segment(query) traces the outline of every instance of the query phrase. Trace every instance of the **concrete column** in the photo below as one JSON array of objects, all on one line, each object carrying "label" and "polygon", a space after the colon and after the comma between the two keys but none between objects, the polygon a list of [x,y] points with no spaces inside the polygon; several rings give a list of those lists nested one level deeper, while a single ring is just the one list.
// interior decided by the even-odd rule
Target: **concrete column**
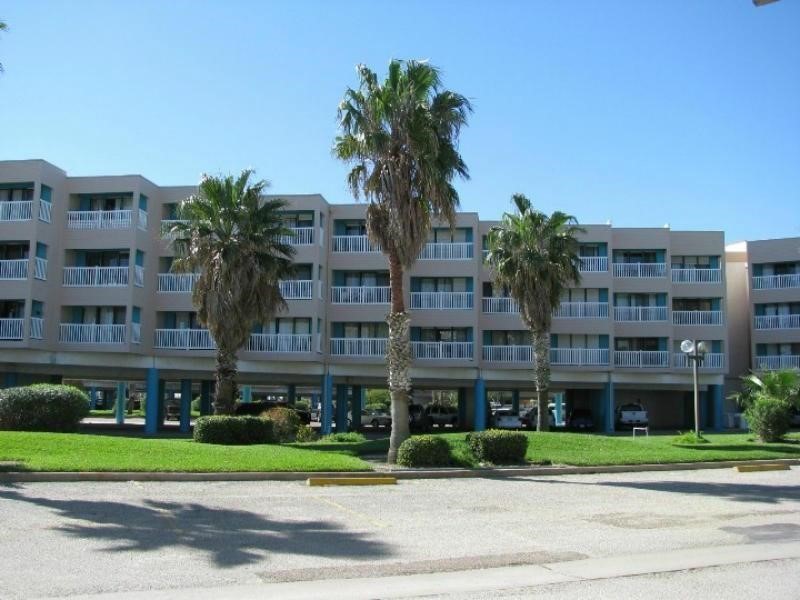
[{"label": "concrete column", "polygon": [[333,404],[332,400],[333,390],[333,379],[331,373],[327,373],[322,377],[321,396],[321,435],[327,435],[331,433],[332,425],[332,418]]},{"label": "concrete column", "polygon": [[96,408],[97,400],[97,391],[96,387],[90,387],[89,390],[90,405],[90,409],[93,410]]},{"label": "concrete column", "polygon": [[722,431],[724,427],[724,404],[723,385],[714,385],[709,387],[710,393],[712,400],[712,416],[713,414],[712,429],[715,431]]},{"label": "concrete column", "polygon": [[126,392],[127,384],[124,382],[118,382],[116,388],[115,417],[117,425],[124,425],[126,402]]},{"label": "concrete column", "polygon": [[4,375],[4,382],[3,387],[6,388],[16,387],[18,384],[18,374],[14,372],[6,372]]},{"label": "concrete column", "polygon": [[520,394],[519,390],[512,390],[512,410],[515,414],[519,414],[520,406]]},{"label": "concrete column", "polygon": [[250,385],[244,385],[241,387],[242,393],[242,403],[248,403],[252,402],[252,389]]},{"label": "concrete column", "polygon": [[159,422],[159,391],[160,387],[159,372],[157,368],[148,368],[146,376],[146,394],[145,417],[145,433],[148,435],[156,435],[158,430]]},{"label": "concrete column", "polygon": [[613,433],[614,431],[615,402],[614,395],[614,385],[609,375],[609,378],[602,391],[602,398],[604,409],[603,430],[607,433]]},{"label": "concrete column", "polygon": [[192,398],[192,381],[188,379],[181,380],[180,394],[180,431],[187,434],[190,430],[191,406]]},{"label": "concrete column", "polygon": [[211,393],[213,382],[210,380],[204,380],[201,382],[200,395],[201,400],[200,405],[200,411],[201,415],[209,415],[212,413],[211,400]]},{"label": "concrete column", "polygon": [[158,387],[158,400],[157,404],[158,408],[158,418],[157,422],[159,430],[163,428],[165,420],[165,411],[166,381],[162,379],[163,380],[159,380]]},{"label": "concrete column", "polygon": [[357,431],[361,426],[362,399],[364,390],[361,385],[353,385],[352,392],[350,410],[351,412],[352,430]]},{"label": "concrete column", "polygon": [[289,384],[287,388],[287,400],[290,405],[294,405],[296,400],[296,386],[293,384]]},{"label": "concrete column", "polygon": [[336,387],[336,432],[339,433],[348,431],[347,423],[348,401],[348,385],[338,384]]},{"label": "concrete column", "polygon": [[482,377],[478,377],[475,381],[474,386],[474,431],[482,431],[486,429],[486,422],[487,418],[486,411],[486,389],[485,382]]},{"label": "concrete column", "polygon": [[466,428],[467,420],[467,392],[466,388],[458,388],[458,426],[462,429]]}]

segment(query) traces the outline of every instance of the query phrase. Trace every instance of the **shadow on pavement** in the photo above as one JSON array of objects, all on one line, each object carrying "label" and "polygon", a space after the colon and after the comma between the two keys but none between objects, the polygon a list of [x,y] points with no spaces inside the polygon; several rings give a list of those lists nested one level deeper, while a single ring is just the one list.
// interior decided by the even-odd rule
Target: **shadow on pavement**
[{"label": "shadow on pavement", "polygon": [[[595,485],[683,494],[694,494],[745,502],[776,503],[783,500],[791,500],[800,501],[800,486],[765,485],[746,483],[714,483],[671,481],[598,481],[582,485]],[[569,485],[577,482],[570,480]]]},{"label": "shadow on pavement", "polygon": [[154,551],[178,546],[206,552],[218,567],[231,567],[263,561],[271,553],[309,555],[322,557],[372,560],[392,555],[391,549],[384,543],[367,539],[362,534],[345,530],[335,523],[321,520],[284,521],[271,519],[250,511],[211,507],[198,503],[182,503],[146,500],[140,505],[111,501],[65,500],[29,496],[12,489],[0,488],[0,499],[24,502],[51,509],[68,521],[56,529],[73,538],[111,541],[110,551]]},{"label": "shadow on pavement", "polygon": [[795,541],[800,540],[800,525],[793,523],[772,523],[772,524],[736,527],[721,527],[720,530],[733,534],[740,535],[746,537],[749,542],[756,543]]}]

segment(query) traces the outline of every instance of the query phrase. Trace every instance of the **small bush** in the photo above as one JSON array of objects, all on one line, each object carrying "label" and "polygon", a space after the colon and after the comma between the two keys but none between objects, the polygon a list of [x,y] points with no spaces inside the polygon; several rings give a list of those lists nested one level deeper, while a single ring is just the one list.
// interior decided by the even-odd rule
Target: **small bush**
[{"label": "small bush", "polygon": [[201,409],[201,398],[198,396],[193,399],[191,403],[191,411],[199,413]]},{"label": "small bush", "polygon": [[310,401],[305,399],[300,399],[295,401],[294,406],[295,410],[303,411],[307,412],[311,410]]},{"label": "small bush", "polygon": [[399,446],[397,460],[398,464],[409,467],[431,467],[448,466],[450,462],[450,446],[443,437],[430,435],[419,435],[407,439]]},{"label": "small bush", "polygon": [[201,416],[195,422],[193,437],[196,442],[213,444],[234,445],[266,444],[274,442],[273,423],[267,418],[248,416]]},{"label": "small bush", "polygon": [[466,435],[466,442],[475,456],[479,461],[500,464],[518,463],[524,461],[527,449],[528,441],[526,434],[519,432],[494,429],[478,432],[472,432]]},{"label": "small bush", "polygon": [[296,441],[301,443],[306,442],[314,442],[317,438],[317,434],[311,426],[307,425],[301,425],[297,431],[296,436]]},{"label": "small bush", "polygon": [[295,441],[299,429],[301,424],[301,420],[295,410],[284,407],[272,407],[261,415],[267,418],[273,423],[273,433],[277,442],[282,443]]},{"label": "small bush", "polygon": [[756,394],[753,400],[746,410],[745,415],[751,432],[757,435],[763,442],[775,442],[781,440],[789,430],[791,423],[791,405],[787,402],[765,394]]},{"label": "small bush", "polygon": [[366,438],[363,434],[356,432],[344,432],[340,433],[334,433],[323,437],[321,441],[336,443],[354,443],[365,442]]},{"label": "small bush", "polygon": [[89,415],[89,398],[84,392],[73,386],[49,384],[36,384],[25,387],[8,388],[0,391],[0,429],[16,430],[63,432],[75,432],[83,418]]},{"label": "small bush", "polygon": [[680,434],[672,439],[672,445],[693,445],[710,443],[710,441],[701,434],[697,436],[694,431],[688,431],[684,433],[678,432]]}]

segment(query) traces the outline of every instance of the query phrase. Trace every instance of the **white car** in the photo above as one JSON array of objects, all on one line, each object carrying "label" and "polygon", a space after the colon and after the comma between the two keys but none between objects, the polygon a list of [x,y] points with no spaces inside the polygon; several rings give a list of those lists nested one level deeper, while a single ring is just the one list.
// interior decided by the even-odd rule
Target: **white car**
[{"label": "white car", "polygon": [[492,420],[492,427],[500,429],[520,429],[524,428],[524,422],[518,414],[514,414],[511,409],[498,409],[493,413]]},{"label": "white car", "polygon": [[629,404],[623,405],[617,409],[616,422],[618,426],[626,426],[630,427],[637,426],[648,426],[648,414],[645,408],[640,403],[633,403]]}]

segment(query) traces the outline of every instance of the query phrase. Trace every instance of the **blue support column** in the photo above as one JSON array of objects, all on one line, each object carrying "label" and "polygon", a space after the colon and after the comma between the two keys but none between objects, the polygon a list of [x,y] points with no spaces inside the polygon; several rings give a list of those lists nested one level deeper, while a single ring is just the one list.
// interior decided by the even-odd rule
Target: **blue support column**
[{"label": "blue support column", "polygon": [[486,388],[484,379],[482,377],[478,377],[475,381],[474,386],[474,431],[482,431],[486,429]]},{"label": "blue support column", "polygon": [[512,390],[512,409],[513,413],[518,415],[519,413],[520,395],[519,390]]},{"label": "blue support column", "polygon": [[191,406],[192,398],[192,381],[188,379],[181,380],[180,397],[180,431],[187,434],[190,430]]},{"label": "blue support column", "polygon": [[159,400],[158,396],[159,390],[159,373],[157,368],[148,368],[146,376],[146,393],[145,416],[145,433],[148,435],[154,435],[158,432],[159,418]]},{"label": "blue support column", "polygon": [[347,431],[348,394],[348,385],[338,384],[336,387],[336,432],[338,433]]},{"label": "blue support column", "polygon": [[333,403],[332,399],[333,393],[333,377],[329,372],[322,376],[321,405],[321,435],[327,435],[331,433],[332,425],[332,419]]},{"label": "blue support column", "polygon": [[203,380],[201,383],[200,396],[201,400],[200,405],[200,411],[201,415],[209,415],[212,413],[211,402],[211,394],[213,382],[209,380]]},{"label": "blue support column", "polygon": [[115,415],[116,423],[120,425],[124,424],[126,403],[126,382],[118,382],[116,389]]},{"label": "blue support column", "polygon": [[721,431],[723,428],[724,408],[723,385],[715,385],[709,386],[709,390],[711,397],[713,410],[712,412],[713,416],[712,429],[715,431]]},{"label": "blue support column", "polygon": [[467,420],[467,411],[466,388],[458,388],[458,424],[459,428],[466,428]]},{"label": "blue support column", "polygon": [[289,384],[287,390],[287,400],[290,405],[294,405],[296,400],[296,386],[293,384]]},{"label": "blue support column", "polygon": [[241,389],[242,391],[242,403],[248,403],[252,402],[252,389],[250,385],[243,385]]},{"label": "blue support column", "polygon": [[352,431],[358,431],[361,426],[362,400],[363,388],[359,385],[354,385],[352,391],[350,411],[351,411]]},{"label": "blue support column", "polygon": [[6,388],[16,387],[18,383],[18,374],[14,372],[8,372],[4,374],[4,383],[3,387]]},{"label": "blue support column", "polygon": [[97,391],[96,387],[93,386],[89,388],[90,408],[92,410],[96,409],[97,399]]},{"label": "blue support column", "polygon": [[603,428],[606,433],[614,433],[614,427],[615,404],[614,395],[614,386],[613,381],[609,378],[602,391],[602,399],[604,406],[604,413]]},{"label": "blue support column", "polygon": [[159,430],[163,427],[165,419],[166,387],[166,380],[159,380],[158,387],[158,404],[157,402],[158,410],[157,426]]}]

